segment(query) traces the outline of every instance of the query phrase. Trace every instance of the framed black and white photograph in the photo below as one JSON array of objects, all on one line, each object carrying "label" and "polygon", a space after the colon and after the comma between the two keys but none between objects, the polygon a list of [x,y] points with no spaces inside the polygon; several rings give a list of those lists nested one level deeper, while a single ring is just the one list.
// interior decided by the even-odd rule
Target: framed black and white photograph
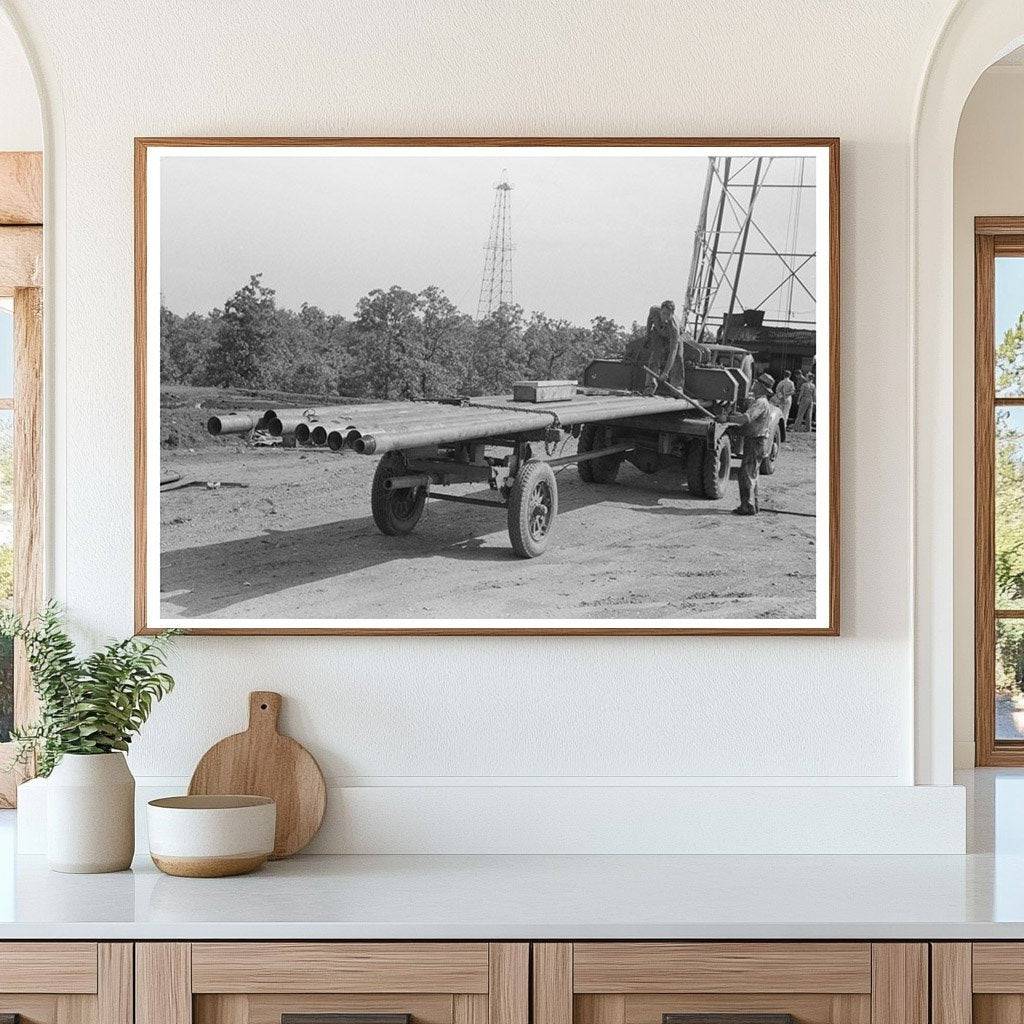
[{"label": "framed black and white photograph", "polygon": [[136,619],[140,633],[172,627],[203,633],[837,634],[838,630],[838,139],[136,139]]}]

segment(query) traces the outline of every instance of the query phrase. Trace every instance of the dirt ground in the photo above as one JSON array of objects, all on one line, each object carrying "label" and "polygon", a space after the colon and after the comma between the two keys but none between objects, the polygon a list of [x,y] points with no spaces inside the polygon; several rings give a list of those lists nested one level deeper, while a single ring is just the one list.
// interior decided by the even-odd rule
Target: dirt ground
[{"label": "dirt ground", "polygon": [[[504,510],[430,501],[414,534],[389,538],[378,533],[370,514],[370,483],[378,459],[323,450],[249,447],[237,438],[202,441],[186,429],[173,444],[162,451],[162,472],[178,472],[189,486],[161,494],[162,614],[171,618],[238,618],[803,618],[815,615],[815,522],[814,516],[767,513],[747,519],[730,514],[738,501],[735,464],[727,496],[719,502],[690,498],[680,477],[664,472],[648,476],[625,463],[615,485],[584,485],[574,465],[558,471],[559,511],[548,551],[538,559],[522,560],[511,554]],[[783,447],[774,476],[762,478],[762,505],[791,512],[814,513],[814,435],[796,434]],[[480,484],[451,488],[454,493],[490,495]]]}]

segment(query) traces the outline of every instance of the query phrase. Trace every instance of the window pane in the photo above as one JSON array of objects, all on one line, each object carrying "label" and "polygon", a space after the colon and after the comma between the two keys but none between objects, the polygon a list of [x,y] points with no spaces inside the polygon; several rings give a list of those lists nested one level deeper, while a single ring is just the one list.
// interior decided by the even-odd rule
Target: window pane
[{"label": "window pane", "polygon": [[[13,598],[13,411],[3,409],[0,413],[0,606],[10,608]],[[9,640],[0,637],[0,742],[7,741],[13,722],[13,646]]]},{"label": "window pane", "polygon": [[1024,396],[1024,257],[998,257],[995,261],[995,388],[997,396],[1010,397]]},{"label": "window pane", "polygon": [[13,349],[13,312],[5,304],[0,306],[0,397],[13,397],[13,372],[14,368]]},{"label": "window pane", "polygon": [[995,603],[997,609],[1013,609],[1024,608],[1024,407],[1009,407],[996,409],[995,440]]},{"label": "window pane", "polygon": [[1019,620],[996,620],[996,706],[995,711],[997,740],[1024,740],[1024,623]]}]

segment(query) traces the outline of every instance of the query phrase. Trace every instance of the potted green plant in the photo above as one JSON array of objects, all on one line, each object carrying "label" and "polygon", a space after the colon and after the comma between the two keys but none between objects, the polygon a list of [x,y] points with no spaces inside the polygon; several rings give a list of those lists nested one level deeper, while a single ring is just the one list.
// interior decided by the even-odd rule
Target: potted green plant
[{"label": "potted green plant", "polygon": [[134,779],[123,756],[133,738],[150,715],[154,703],[171,691],[175,682],[164,669],[167,644],[174,632],[113,642],[80,659],[63,624],[58,607],[51,602],[38,616],[24,622],[11,612],[0,614],[0,634],[22,641],[39,703],[39,718],[34,724],[12,731],[21,763],[34,756],[37,774],[47,777],[47,856],[50,869],[81,874],[128,869],[134,854]]}]

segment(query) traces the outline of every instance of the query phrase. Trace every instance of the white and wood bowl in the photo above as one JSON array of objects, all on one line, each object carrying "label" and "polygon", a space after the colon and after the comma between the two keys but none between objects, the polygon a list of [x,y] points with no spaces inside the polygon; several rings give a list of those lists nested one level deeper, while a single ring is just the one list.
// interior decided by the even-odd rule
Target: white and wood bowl
[{"label": "white and wood bowl", "polygon": [[186,877],[223,877],[248,873],[262,866],[272,853],[275,839],[276,803],[267,797],[240,795],[196,795],[155,799],[149,802],[147,812],[150,851],[153,862],[162,871],[170,875]]}]

